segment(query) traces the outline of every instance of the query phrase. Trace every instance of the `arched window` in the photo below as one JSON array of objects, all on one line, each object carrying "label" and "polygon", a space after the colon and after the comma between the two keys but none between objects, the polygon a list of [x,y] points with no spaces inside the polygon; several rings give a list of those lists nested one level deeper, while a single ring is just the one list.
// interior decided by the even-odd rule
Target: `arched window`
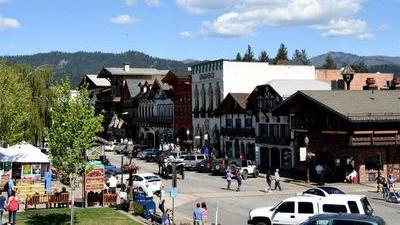
[{"label": "arched window", "polygon": [[218,108],[221,102],[220,103],[221,97],[221,92],[219,84],[219,82],[217,82],[215,88],[215,97],[216,107]]},{"label": "arched window", "polygon": [[213,90],[211,82],[209,84],[208,91],[208,95],[209,103],[208,108],[209,110],[213,110],[214,106],[213,101]]},{"label": "arched window", "polygon": [[194,94],[195,106],[195,110],[198,110],[199,108],[199,91],[197,85],[195,85]]},{"label": "arched window", "polygon": [[206,95],[205,86],[206,85],[202,84],[201,93],[201,101],[202,101],[201,105],[201,109],[204,110],[206,109]]}]

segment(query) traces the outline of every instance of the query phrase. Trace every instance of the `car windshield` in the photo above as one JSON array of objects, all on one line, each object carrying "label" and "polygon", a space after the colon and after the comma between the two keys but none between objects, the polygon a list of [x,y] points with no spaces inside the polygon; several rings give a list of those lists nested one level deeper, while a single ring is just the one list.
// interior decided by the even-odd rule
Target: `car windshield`
[{"label": "car windshield", "polygon": [[332,187],[317,187],[323,190],[329,194],[345,194],[344,192],[336,188]]},{"label": "car windshield", "polygon": [[373,215],[374,211],[367,198],[366,197],[362,197],[364,198],[361,198],[361,202],[366,215]]},{"label": "car windshield", "polygon": [[159,181],[160,180],[159,177],[151,175],[149,176],[144,176],[145,179],[149,181]]}]

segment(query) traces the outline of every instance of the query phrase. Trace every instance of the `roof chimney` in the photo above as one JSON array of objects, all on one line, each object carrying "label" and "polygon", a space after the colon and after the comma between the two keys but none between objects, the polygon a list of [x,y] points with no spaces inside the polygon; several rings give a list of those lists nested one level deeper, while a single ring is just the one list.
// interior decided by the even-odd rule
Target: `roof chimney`
[{"label": "roof chimney", "polygon": [[129,71],[130,69],[130,64],[128,63],[124,63],[124,71]]}]

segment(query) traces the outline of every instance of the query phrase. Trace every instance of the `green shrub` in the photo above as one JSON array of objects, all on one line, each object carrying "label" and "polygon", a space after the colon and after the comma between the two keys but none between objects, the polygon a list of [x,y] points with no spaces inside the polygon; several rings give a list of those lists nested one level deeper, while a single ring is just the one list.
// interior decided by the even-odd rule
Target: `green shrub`
[{"label": "green shrub", "polygon": [[144,207],[138,203],[136,202],[132,202],[130,211],[133,211],[133,214],[136,215],[143,215],[145,211]]}]

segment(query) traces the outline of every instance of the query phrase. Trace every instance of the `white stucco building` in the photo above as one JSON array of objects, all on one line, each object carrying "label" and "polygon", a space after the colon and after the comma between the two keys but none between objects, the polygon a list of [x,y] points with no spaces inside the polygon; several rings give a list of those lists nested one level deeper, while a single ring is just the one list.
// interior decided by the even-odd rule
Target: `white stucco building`
[{"label": "white stucco building", "polygon": [[220,147],[220,118],[214,116],[214,111],[229,92],[236,93],[250,93],[257,85],[266,83],[274,79],[315,79],[315,66],[281,65],[272,65],[262,62],[241,62],[225,60],[216,60],[195,64],[190,68],[192,77],[192,108],[193,114],[194,144],[202,146],[206,143],[213,144]]}]

